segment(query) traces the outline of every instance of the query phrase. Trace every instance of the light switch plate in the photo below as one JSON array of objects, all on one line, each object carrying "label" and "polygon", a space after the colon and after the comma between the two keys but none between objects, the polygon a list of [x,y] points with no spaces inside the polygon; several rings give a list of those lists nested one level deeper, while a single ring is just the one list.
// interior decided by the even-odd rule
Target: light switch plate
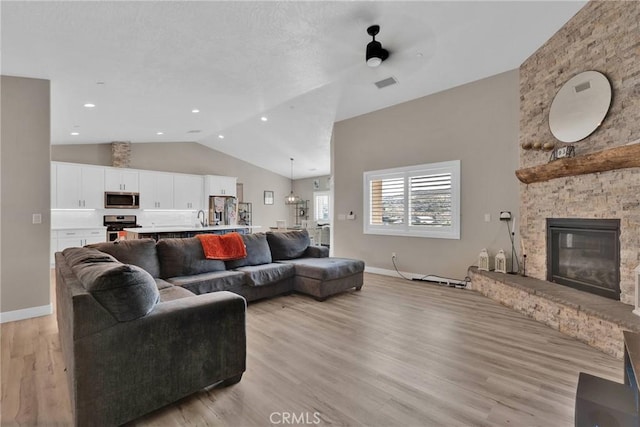
[{"label": "light switch plate", "polygon": [[32,213],[32,224],[41,224],[42,222],[42,215],[38,213],[34,213],[33,215]]}]

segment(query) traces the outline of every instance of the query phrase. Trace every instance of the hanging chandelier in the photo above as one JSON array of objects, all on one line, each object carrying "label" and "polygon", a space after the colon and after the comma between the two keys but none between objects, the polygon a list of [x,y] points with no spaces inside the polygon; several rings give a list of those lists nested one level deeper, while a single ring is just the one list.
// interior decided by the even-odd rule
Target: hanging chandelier
[{"label": "hanging chandelier", "polygon": [[287,204],[296,204],[299,202],[300,198],[296,195],[294,194],[293,187],[293,165],[294,159],[290,157],[291,165],[291,189],[290,194],[286,197],[285,202]]}]

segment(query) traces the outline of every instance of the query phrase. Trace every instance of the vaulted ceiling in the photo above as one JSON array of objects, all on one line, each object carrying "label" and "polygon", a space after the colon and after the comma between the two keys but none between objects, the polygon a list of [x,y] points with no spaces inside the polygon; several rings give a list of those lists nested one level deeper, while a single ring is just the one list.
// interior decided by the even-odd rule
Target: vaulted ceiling
[{"label": "vaulted ceiling", "polygon": [[[194,141],[288,177],[290,173],[290,157],[295,158],[295,178],[330,174],[330,145],[333,123],[463,84],[518,67],[586,3],[582,1],[453,1],[375,2],[365,1],[253,2],[227,1],[215,2],[189,1],[41,2],[1,1],[1,74],[51,79],[52,144],[97,143],[128,140],[135,143]],[[366,66],[364,58],[366,44],[371,40],[365,29],[374,23],[382,26],[377,39],[392,54],[377,69]],[[379,90],[373,83],[392,76],[398,83]]]}]

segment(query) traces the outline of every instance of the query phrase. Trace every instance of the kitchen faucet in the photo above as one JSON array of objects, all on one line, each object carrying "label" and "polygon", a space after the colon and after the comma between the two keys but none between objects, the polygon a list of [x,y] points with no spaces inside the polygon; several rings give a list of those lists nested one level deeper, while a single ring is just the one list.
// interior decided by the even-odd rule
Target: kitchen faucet
[{"label": "kitchen faucet", "polygon": [[[206,215],[204,211],[203,210],[199,210],[197,214],[198,221],[199,219],[202,226],[203,227],[205,227],[206,217]],[[202,212],[202,219],[200,219],[200,215]]]}]

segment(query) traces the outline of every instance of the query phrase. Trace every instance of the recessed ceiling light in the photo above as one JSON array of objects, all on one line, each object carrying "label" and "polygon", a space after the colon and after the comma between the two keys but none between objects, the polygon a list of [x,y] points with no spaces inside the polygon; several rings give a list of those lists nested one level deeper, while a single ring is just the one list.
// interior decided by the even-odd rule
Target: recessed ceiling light
[{"label": "recessed ceiling light", "polygon": [[261,119],[261,121],[265,122],[269,120],[268,119],[266,116],[262,116]]},{"label": "recessed ceiling light", "polygon": [[226,137],[224,135],[220,134],[218,136],[219,139],[223,139]]},{"label": "recessed ceiling light", "polygon": [[158,135],[163,135],[164,133],[160,131],[160,132],[155,133]]},{"label": "recessed ceiling light", "polygon": [[70,135],[74,136],[78,136],[79,134],[79,132],[71,132]]},{"label": "recessed ceiling light", "polygon": [[190,112],[194,113],[198,113],[201,111],[198,109],[192,109],[192,111]]},{"label": "recessed ceiling light", "polygon": [[95,106],[95,104],[91,103],[86,103],[85,102],[84,107],[89,108],[94,108]]}]

